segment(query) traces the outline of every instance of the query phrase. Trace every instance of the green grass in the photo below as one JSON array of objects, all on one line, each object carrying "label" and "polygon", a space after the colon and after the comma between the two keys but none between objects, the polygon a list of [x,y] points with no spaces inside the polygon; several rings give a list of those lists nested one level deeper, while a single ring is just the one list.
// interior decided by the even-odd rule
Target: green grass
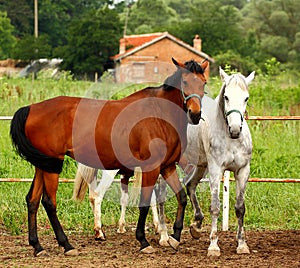
[{"label": "green grass", "polygon": [[[251,177],[278,178],[298,178],[300,173],[300,145],[299,141],[300,127],[300,121],[281,121],[277,122],[267,121],[248,121],[253,140],[253,159],[251,163]],[[59,95],[85,96],[96,98],[112,98],[117,99],[146,86],[144,85],[118,85],[106,83],[95,83],[80,81],[73,81],[66,77],[57,81],[45,78],[33,81],[29,79],[0,79],[0,115],[11,115],[21,106]],[[248,183],[246,193],[246,209],[245,225],[246,229],[300,229],[300,183]],[[300,90],[299,79],[292,79],[285,76],[268,79],[264,77],[257,77],[255,81],[250,87],[250,105],[248,111],[250,115],[288,115],[290,106],[300,102]],[[21,234],[27,230],[27,212],[25,197],[30,187],[30,183],[8,183],[0,182],[0,223],[12,234]],[[73,187],[73,183],[60,183],[57,195],[58,216],[67,233],[74,232],[93,233],[93,217],[87,196],[81,204],[71,199]],[[0,178],[32,178],[34,171],[33,167],[14,153],[9,136],[9,121],[0,121]],[[119,184],[114,184],[107,193],[102,207],[103,215],[102,220],[106,228],[115,228],[119,219],[120,211],[119,199],[120,195]],[[203,183],[198,187],[197,194],[205,217],[204,225],[210,225],[209,207],[210,203],[210,191],[207,183]],[[60,177],[67,178],[74,178],[78,164],[73,160],[67,157]],[[175,196],[170,193],[166,205],[167,221],[173,223],[176,214],[177,204]],[[231,182],[230,193],[230,229],[236,229],[236,219],[234,210],[235,196],[235,184]],[[38,227],[43,232],[52,232],[46,213],[41,205],[38,215]],[[210,93],[213,97],[218,93],[221,85],[219,78],[211,78],[209,88]],[[137,222],[138,216],[138,209],[134,207],[129,207],[126,216],[127,222]],[[193,214],[190,203],[188,203],[185,218],[185,225],[190,224],[193,219]],[[151,223],[151,215],[147,221]],[[221,215],[219,220],[221,224]]]},{"label": "green grass", "polygon": [[300,170],[300,145],[299,141],[300,129],[300,121],[280,121],[276,122],[266,121],[251,121],[249,124],[253,142],[253,159],[251,163],[251,177],[288,178],[299,178]]}]

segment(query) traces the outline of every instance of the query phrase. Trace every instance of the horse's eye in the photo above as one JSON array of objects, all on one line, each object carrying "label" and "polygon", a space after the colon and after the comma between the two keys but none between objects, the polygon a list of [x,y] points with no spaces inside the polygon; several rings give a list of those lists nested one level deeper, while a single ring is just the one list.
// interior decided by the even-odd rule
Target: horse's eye
[{"label": "horse's eye", "polygon": [[249,99],[249,97],[246,97],[245,101],[246,103]]},{"label": "horse's eye", "polygon": [[187,86],[188,83],[186,82],[188,81],[182,80],[183,85],[186,86]]},{"label": "horse's eye", "polygon": [[229,99],[225,94],[224,99],[227,101],[229,101]]}]

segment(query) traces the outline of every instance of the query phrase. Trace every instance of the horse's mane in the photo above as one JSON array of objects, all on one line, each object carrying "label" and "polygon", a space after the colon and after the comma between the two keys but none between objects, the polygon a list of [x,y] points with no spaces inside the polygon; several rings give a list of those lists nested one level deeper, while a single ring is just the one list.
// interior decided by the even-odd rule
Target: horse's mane
[{"label": "horse's mane", "polygon": [[188,72],[204,74],[204,70],[202,68],[200,64],[193,60],[191,60],[184,63],[184,65],[186,67],[182,68],[178,67],[174,74],[168,77],[164,82],[163,86],[164,90],[170,90],[177,86],[178,85],[178,81],[181,77],[182,72]]},{"label": "horse's mane", "polygon": [[225,117],[224,113],[223,112],[225,107],[223,106],[225,106],[224,101],[224,94],[226,85],[224,82],[223,84],[219,94],[217,98],[218,98],[218,103],[220,110],[220,112],[221,110],[224,117]]}]

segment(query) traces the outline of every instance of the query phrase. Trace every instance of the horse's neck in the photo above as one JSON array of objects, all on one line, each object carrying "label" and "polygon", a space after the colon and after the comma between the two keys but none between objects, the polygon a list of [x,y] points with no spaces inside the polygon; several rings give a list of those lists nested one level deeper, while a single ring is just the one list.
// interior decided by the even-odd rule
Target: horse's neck
[{"label": "horse's neck", "polygon": [[229,136],[229,133],[227,128],[226,121],[224,114],[224,107],[220,101],[220,95],[215,99],[216,101],[216,109],[214,113],[214,116],[212,121],[213,127],[216,132],[217,133],[224,138],[226,135],[226,137]]},{"label": "horse's neck", "polygon": [[[170,101],[174,103],[180,107],[183,108],[183,104],[180,90],[179,89],[175,87],[171,89],[165,90],[163,86],[159,86],[161,87],[149,87],[135,93],[138,93],[145,98],[147,97],[151,97],[156,98],[154,97],[165,99]],[[135,95],[137,96],[132,96],[135,97],[140,97],[140,95]]]}]

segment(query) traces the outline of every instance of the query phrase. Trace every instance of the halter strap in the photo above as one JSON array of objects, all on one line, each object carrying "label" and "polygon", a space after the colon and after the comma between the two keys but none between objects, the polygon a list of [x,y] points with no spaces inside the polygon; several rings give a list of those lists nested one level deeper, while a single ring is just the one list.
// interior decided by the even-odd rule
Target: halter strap
[{"label": "halter strap", "polygon": [[240,114],[241,118],[242,123],[244,119],[244,118],[242,114],[239,110],[235,109],[233,109],[227,112],[225,112],[225,116],[226,118],[231,114],[235,112]]},{"label": "halter strap", "polygon": [[[182,85],[181,87],[180,88],[182,95],[182,96],[184,100],[184,104],[186,104],[187,101],[191,98],[195,97],[199,99],[201,103],[202,99],[201,96],[195,93],[191,94],[187,96],[185,96]],[[180,83],[182,84],[182,82]]]}]

